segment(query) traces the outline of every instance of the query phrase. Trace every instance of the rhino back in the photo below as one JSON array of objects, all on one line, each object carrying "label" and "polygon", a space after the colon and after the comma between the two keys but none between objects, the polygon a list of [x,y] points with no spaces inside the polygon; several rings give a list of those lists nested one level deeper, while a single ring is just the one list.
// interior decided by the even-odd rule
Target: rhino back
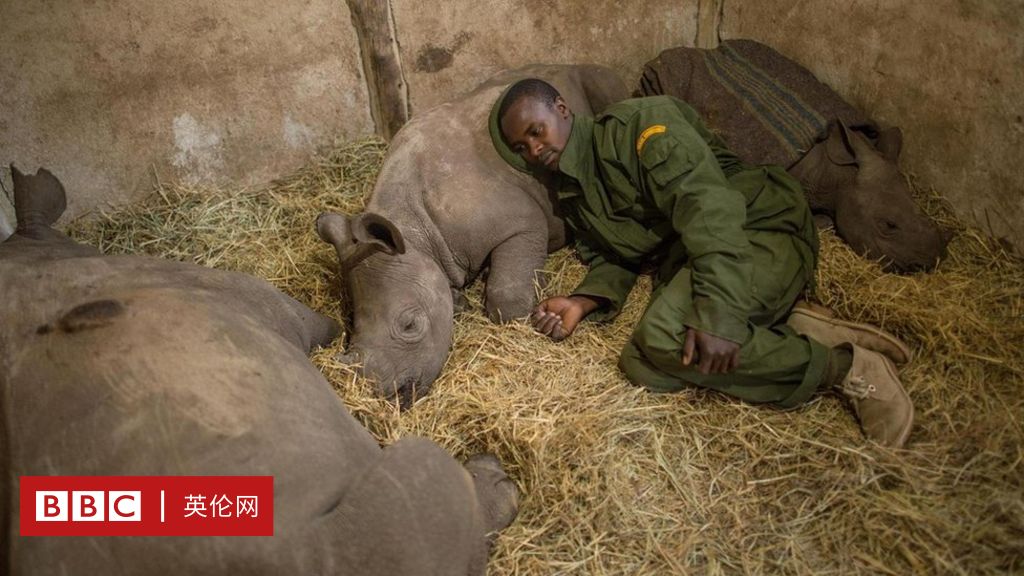
[{"label": "rhino back", "polygon": [[[553,84],[575,112],[593,114],[591,100],[604,105],[627,95],[625,87],[610,69],[594,66],[535,65],[500,74],[453,101],[433,108],[415,117],[396,135],[366,210],[380,212],[398,224],[409,243],[472,274],[481,267],[492,250],[503,241],[517,234],[546,227],[549,252],[563,246],[566,240],[564,225],[556,213],[551,184],[510,167],[493,148],[487,126],[487,119],[494,104],[508,85],[522,78],[539,77]],[[460,285],[463,278],[456,278],[452,285]]]},{"label": "rhino back", "polygon": [[[338,501],[357,475],[379,456],[380,449],[366,431],[343,408],[327,383],[306,357],[301,315],[269,285],[250,277],[161,260],[128,256],[61,259],[27,264],[17,258],[0,259],[0,293],[5,294],[0,342],[0,372],[9,475],[273,475],[275,484],[275,538],[266,542],[259,539],[162,539],[158,547],[149,539],[16,539],[12,553],[13,564],[41,573],[58,573],[70,567],[76,573],[222,573],[232,567],[259,574],[314,569],[320,561],[309,525]],[[17,518],[18,501],[7,500]]]},{"label": "rhino back", "polygon": [[667,50],[645,66],[640,86],[642,96],[665,94],[684,99],[699,112],[711,130],[719,134],[739,157],[748,164],[773,164],[788,167],[794,164],[817,142],[826,138],[828,123],[838,118],[848,126],[869,132],[875,132],[875,124],[802,66],[766,45],[750,40],[727,40],[714,50],[681,47]]}]

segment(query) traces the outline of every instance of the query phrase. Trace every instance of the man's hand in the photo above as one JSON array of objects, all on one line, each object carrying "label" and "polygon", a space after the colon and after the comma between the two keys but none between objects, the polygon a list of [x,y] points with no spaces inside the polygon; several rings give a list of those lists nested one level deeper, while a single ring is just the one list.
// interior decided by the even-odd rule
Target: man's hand
[{"label": "man's hand", "polygon": [[684,342],[682,364],[689,367],[694,359],[695,350],[699,356],[698,370],[703,374],[726,374],[731,372],[739,366],[740,352],[740,346],[734,342],[688,327]]},{"label": "man's hand", "polygon": [[541,302],[535,309],[531,317],[532,326],[539,332],[550,337],[552,340],[559,341],[569,336],[584,317],[600,306],[600,302],[590,297],[579,295],[567,296],[561,296],[549,298]]}]

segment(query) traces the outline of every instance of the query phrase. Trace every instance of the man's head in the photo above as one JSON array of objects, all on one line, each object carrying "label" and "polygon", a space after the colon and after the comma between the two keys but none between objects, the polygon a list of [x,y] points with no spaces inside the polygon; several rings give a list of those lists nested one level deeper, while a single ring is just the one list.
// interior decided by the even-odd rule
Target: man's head
[{"label": "man's head", "polygon": [[558,170],[558,164],[572,128],[573,116],[571,110],[555,88],[542,80],[530,78],[519,81],[509,88],[499,106],[498,118],[503,139],[512,151],[522,157],[529,165],[553,171]]}]

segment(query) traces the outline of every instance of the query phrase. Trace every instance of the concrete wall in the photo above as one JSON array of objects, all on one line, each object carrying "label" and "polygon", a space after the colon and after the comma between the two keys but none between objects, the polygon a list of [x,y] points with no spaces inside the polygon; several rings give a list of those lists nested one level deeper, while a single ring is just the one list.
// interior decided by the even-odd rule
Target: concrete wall
[{"label": "concrete wall", "polygon": [[392,0],[405,75],[409,85],[412,112],[431,107],[473,87],[498,71],[531,63],[595,63],[607,65],[618,71],[630,87],[638,77],[643,64],[666,48],[694,41],[697,9],[697,0],[648,0],[626,3],[616,0],[578,0],[553,2],[546,0],[492,0],[436,2],[417,0]]},{"label": "concrete wall", "polygon": [[[11,188],[6,163],[13,161],[24,170],[49,165],[64,181],[71,195],[68,216],[147,193],[155,177],[201,183],[262,183],[301,164],[318,145],[375,133],[358,41],[346,0],[308,0],[280,3],[234,0],[207,2],[196,0],[0,0],[0,79],[0,156],[2,183]],[[619,67],[628,81],[635,77],[643,63],[668,46],[692,42],[697,0],[651,0],[633,4],[627,13],[613,0],[548,2],[539,0],[429,2],[393,0],[394,19],[413,112],[445,100],[500,69],[536,61],[564,62],[594,61]]]},{"label": "concrete wall", "polygon": [[945,196],[962,216],[995,236],[1005,239],[1024,255],[1024,51],[1024,3],[1020,0],[806,0],[796,3],[785,0],[725,0],[720,34],[722,38],[752,38],[768,44],[804,65],[841,94],[883,124],[902,126],[905,138],[902,166]]},{"label": "concrete wall", "polygon": [[63,179],[70,195],[69,214],[135,197],[148,191],[155,175],[190,182],[264,182],[302,164],[319,143],[373,133],[356,41],[344,1],[311,0],[288,2],[174,0],[0,0],[0,163],[14,162],[24,171],[45,164]]},{"label": "concrete wall", "polygon": [[[64,178],[72,195],[70,214],[146,193],[154,176],[196,182],[263,182],[300,164],[319,145],[375,132],[357,37],[347,3],[370,0],[305,0],[283,3],[229,0],[214,3],[195,0],[0,0],[0,163],[15,162],[23,168],[50,165]],[[613,66],[632,84],[643,63],[668,46],[712,46],[715,37],[759,39],[795,59],[882,123],[900,125],[905,133],[904,167],[944,194],[964,217],[1024,250],[1024,169],[1024,105],[1024,0],[987,0],[645,0],[627,3],[614,0],[454,0],[447,2],[390,0],[389,25],[396,38],[402,86],[413,114],[461,93],[500,69],[532,62],[594,62]]]}]

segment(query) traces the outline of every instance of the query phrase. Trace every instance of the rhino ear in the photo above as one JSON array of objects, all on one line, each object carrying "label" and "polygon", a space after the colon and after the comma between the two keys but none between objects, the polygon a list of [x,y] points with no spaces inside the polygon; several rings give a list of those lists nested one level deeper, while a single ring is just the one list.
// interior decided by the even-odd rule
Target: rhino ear
[{"label": "rhino ear", "polygon": [[854,148],[851,142],[851,135],[848,128],[839,120],[837,119],[829,124],[829,130],[825,146],[827,155],[830,161],[837,165],[857,165],[857,156]]},{"label": "rhino ear", "polygon": [[44,168],[39,168],[35,174],[25,174],[16,168],[12,162],[10,166],[12,177],[14,197],[14,205],[19,224],[26,227],[34,225],[49,226],[56,222],[66,209],[66,194],[63,185],[51,172]]},{"label": "rhino ear", "polygon": [[351,268],[374,253],[383,252],[390,255],[405,253],[404,239],[397,227],[383,216],[372,213],[364,213],[354,216],[348,216],[331,213],[322,213],[317,217],[316,226],[318,234],[324,241],[333,245],[337,252],[342,268]]},{"label": "rhino ear", "polygon": [[886,160],[895,163],[897,162],[902,148],[902,139],[903,141],[902,131],[897,127],[892,127],[880,132],[876,147]]},{"label": "rhino ear", "polygon": [[[863,134],[850,129],[841,120],[836,120],[833,127],[830,127],[830,132],[826,147],[830,160],[839,165],[860,165],[862,168],[865,162],[871,163],[874,159],[878,159],[879,154]],[[838,134],[833,134],[834,129]]]},{"label": "rhino ear", "polygon": [[404,239],[400,231],[390,220],[378,214],[366,212],[352,218],[351,225],[352,235],[357,243],[366,243],[374,245],[378,251],[382,251],[390,255],[401,254],[405,253]]}]

